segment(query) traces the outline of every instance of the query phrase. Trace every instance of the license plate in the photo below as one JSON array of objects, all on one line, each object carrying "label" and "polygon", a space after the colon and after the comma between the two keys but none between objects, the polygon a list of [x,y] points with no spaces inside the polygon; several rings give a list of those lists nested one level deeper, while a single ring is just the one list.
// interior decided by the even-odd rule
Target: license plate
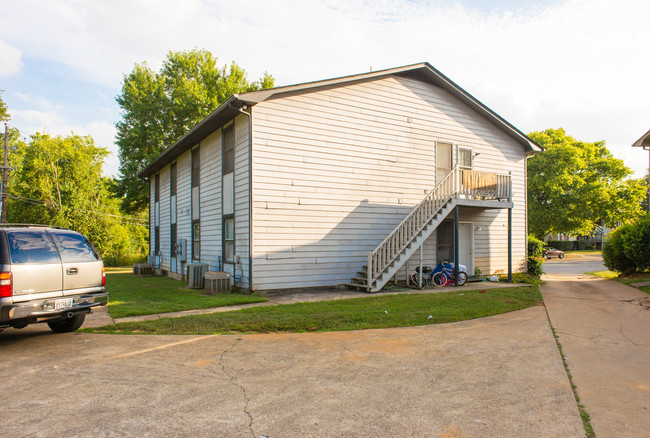
[{"label": "license plate", "polygon": [[61,299],[57,300],[54,302],[55,306],[54,305],[55,310],[63,309],[72,307],[74,302],[73,298],[68,298],[66,299]]}]

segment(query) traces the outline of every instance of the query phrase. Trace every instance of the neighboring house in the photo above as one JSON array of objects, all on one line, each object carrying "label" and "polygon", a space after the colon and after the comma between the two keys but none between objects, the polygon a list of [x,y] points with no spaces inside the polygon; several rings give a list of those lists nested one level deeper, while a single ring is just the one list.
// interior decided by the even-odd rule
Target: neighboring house
[{"label": "neighboring house", "polygon": [[[396,275],[400,280],[421,261],[434,266],[440,258],[455,260],[456,255],[472,274],[476,266],[486,273],[526,270],[526,156],[542,148],[427,63],[351,76],[233,95],[141,172],[140,177],[150,180],[151,253],[159,256],[159,268],[170,275],[183,276],[188,262],[208,263],[211,270],[223,269],[241,277],[241,285],[256,290],[341,285],[351,283],[362,289],[376,291]],[[185,260],[176,251],[185,246]]]},{"label": "neighboring house", "polygon": [[[649,150],[649,164],[647,177],[650,178],[650,131],[648,131],[635,142],[632,145],[632,147],[640,147],[644,150]],[[648,209],[650,212],[650,186],[648,189]]]}]

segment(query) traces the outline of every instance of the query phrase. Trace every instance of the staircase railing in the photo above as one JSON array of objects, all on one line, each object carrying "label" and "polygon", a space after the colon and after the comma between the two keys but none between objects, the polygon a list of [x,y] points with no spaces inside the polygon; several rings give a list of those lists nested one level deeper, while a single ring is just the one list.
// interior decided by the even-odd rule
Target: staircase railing
[{"label": "staircase railing", "polygon": [[511,176],[458,168],[457,166],[433,189],[426,196],[392,232],[380,243],[374,251],[368,253],[367,268],[367,286],[368,290],[372,289],[372,284],[414,239],[443,207],[450,200],[455,197],[470,199],[510,201],[512,196],[512,189]]},{"label": "staircase railing", "polygon": [[367,276],[367,286],[370,290],[373,281],[381,274],[418,234],[444,205],[459,191],[459,168],[456,166],[434,189],[429,192],[423,200],[410,213],[379,245],[374,251],[368,253]]}]

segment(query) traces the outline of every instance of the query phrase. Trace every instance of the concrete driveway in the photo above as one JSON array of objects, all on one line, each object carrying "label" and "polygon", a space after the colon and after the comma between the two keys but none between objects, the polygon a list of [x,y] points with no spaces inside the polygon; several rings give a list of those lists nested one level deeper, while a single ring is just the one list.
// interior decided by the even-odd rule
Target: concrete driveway
[{"label": "concrete driveway", "polygon": [[650,436],[650,295],[614,281],[582,275],[582,272],[603,270],[602,261],[597,255],[574,259],[554,260],[544,264],[546,284],[541,288],[551,322],[556,330],[581,400],[590,415],[595,432],[598,437],[628,437],[633,438]]},{"label": "concrete driveway", "polygon": [[333,333],[206,336],[141,336],[49,333],[46,327],[32,327],[26,331],[10,330],[0,333],[0,404],[3,437],[43,436],[86,436],[299,437],[382,436],[401,437],[584,437],[581,421],[543,306],[503,315],[446,325]]}]

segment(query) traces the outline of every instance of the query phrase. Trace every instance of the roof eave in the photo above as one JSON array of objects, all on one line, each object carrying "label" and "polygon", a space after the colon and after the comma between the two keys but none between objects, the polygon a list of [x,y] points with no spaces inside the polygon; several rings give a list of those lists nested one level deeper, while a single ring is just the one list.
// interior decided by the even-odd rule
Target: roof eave
[{"label": "roof eave", "polygon": [[646,147],[650,147],[650,130],[647,132],[636,141],[632,144],[632,147],[640,147],[644,148]]},{"label": "roof eave", "polygon": [[172,161],[196,145],[215,130],[239,114],[239,110],[235,109],[249,102],[243,101],[238,106],[237,103],[240,102],[239,95],[233,94],[216,109],[197,124],[171,146],[166,149],[153,161],[146,167],[138,173],[138,178],[145,179],[153,175]]}]

